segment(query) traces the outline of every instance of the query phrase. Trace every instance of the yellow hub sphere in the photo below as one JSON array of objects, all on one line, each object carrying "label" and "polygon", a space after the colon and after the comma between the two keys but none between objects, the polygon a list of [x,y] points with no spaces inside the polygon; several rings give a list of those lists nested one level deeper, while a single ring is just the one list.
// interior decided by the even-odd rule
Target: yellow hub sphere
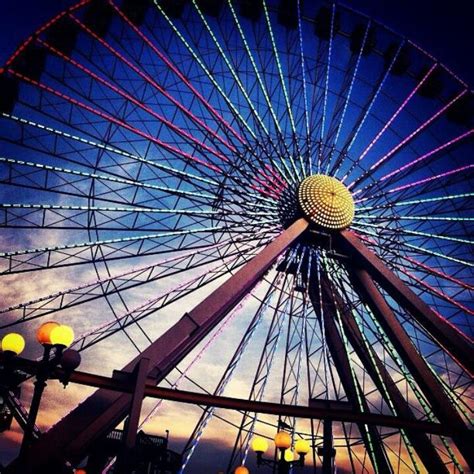
[{"label": "yellow hub sphere", "polygon": [[335,178],[325,175],[317,174],[305,178],[301,183],[298,190],[298,198],[300,206],[305,215],[315,224],[325,229],[332,230],[340,230],[350,226],[353,220],[355,211],[354,201],[350,192],[342,183]]}]

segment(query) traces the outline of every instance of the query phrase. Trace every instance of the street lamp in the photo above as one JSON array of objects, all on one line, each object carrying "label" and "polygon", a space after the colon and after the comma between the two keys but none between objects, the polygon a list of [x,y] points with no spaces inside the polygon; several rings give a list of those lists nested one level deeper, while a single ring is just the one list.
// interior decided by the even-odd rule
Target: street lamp
[{"label": "street lamp", "polygon": [[290,449],[286,449],[284,452],[284,460],[288,463],[292,463],[294,460],[294,452]]},{"label": "street lamp", "polygon": [[[38,367],[34,384],[34,390],[27,421],[25,426],[24,435],[20,451],[20,457],[24,456],[26,452],[33,440],[33,433],[42,395],[46,386],[46,382],[51,375],[52,371],[60,364],[64,370],[64,375],[60,381],[65,385],[69,382],[70,373],[80,365],[80,356],[77,351],[69,350],[64,351],[70,346],[74,339],[74,332],[69,326],[60,324],[56,322],[46,322],[39,327],[36,334],[36,338],[39,344],[43,345],[43,355]],[[24,348],[25,342],[22,336],[15,333],[11,333],[6,335],[2,340],[1,346],[4,353],[11,362],[12,356],[19,355]]]},{"label": "street lamp", "polygon": [[235,469],[234,474],[250,474],[250,471],[244,466],[239,466]]},{"label": "street lamp", "polygon": [[276,448],[280,450],[280,451],[284,451],[289,448],[291,447],[291,437],[289,433],[284,431],[279,431],[275,436],[274,440]]},{"label": "street lamp", "polygon": [[311,448],[310,444],[307,440],[303,439],[299,439],[295,444],[295,450],[298,455],[299,455],[300,459],[305,457],[309,452]]},{"label": "street lamp", "polygon": [[294,460],[295,456],[294,452],[290,449],[292,445],[291,435],[285,431],[278,431],[274,439],[275,446],[280,452],[279,458],[276,460],[266,459],[262,457],[268,448],[268,443],[264,438],[258,437],[253,438],[252,443],[252,449],[257,453],[257,466],[265,465],[273,467],[277,466],[279,474],[288,474],[291,466],[297,465],[303,468],[305,455],[310,451],[310,445],[307,440],[300,439],[295,444],[294,449],[299,456],[299,460]]},{"label": "street lamp", "polygon": [[52,321],[44,323],[37,329],[36,336],[38,342],[43,346],[47,346],[51,345],[51,333],[53,329],[60,326],[60,324],[56,322]]},{"label": "street lamp", "polygon": [[259,465],[261,462],[263,454],[267,451],[268,447],[268,443],[267,440],[261,437],[254,437],[252,441],[252,448],[257,455],[257,464]]},{"label": "street lamp", "polygon": [[50,335],[50,344],[56,347],[59,352],[60,352],[71,345],[74,339],[74,333],[71,327],[64,325],[58,325],[51,330]]},{"label": "street lamp", "polygon": [[20,354],[24,349],[25,345],[25,341],[23,337],[19,334],[15,333],[10,333],[3,337],[1,344],[1,348],[5,355],[10,356],[16,356]]}]

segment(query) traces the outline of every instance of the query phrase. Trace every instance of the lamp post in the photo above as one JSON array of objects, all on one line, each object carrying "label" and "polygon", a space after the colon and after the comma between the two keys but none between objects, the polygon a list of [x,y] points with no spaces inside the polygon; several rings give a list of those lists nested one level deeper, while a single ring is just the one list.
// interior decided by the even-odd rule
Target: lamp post
[{"label": "lamp post", "polygon": [[[309,442],[303,439],[298,440],[294,446],[294,451],[298,454],[299,458],[296,461],[294,453],[291,449],[292,443],[291,435],[285,431],[278,431],[274,439],[275,446],[279,452],[278,460],[266,459],[262,456],[268,450],[268,442],[264,438],[256,437],[252,440],[252,449],[257,453],[257,466],[265,465],[273,467],[277,467],[278,474],[289,474],[291,466],[296,466],[303,467],[306,454],[310,451],[310,446]],[[236,469],[235,473],[240,474]]]},{"label": "lamp post", "polygon": [[1,358],[0,381],[0,432],[6,431],[10,428],[13,417],[13,413],[6,403],[9,395],[9,391],[12,386],[16,386],[15,374],[12,368],[13,359],[22,352],[25,346],[25,340],[20,334],[14,333],[10,333],[5,336],[1,342],[2,360]]},{"label": "lamp post", "polygon": [[[74,331],[68,326],[53,322],[47,322],[40,326],[36,334],[36,339],[43,347],[43,355],[39,365],[34,384],[34,390],[29,412],[24,431],[24,434],[20,451],[20,457],[24,457],[33,440],[34,427],[38,413],[42,395],[53,370],[60,364],[63,368],[66,374],[61,380],[66,387],[70,373],[80,365],[80,356],[78,352],[71,350],[65,350],[70,346],[74,339]],[[24,348],[25,342],[22,336],[15,333],[11,333],[6,335],[2,340],[1,348],[4,353],[5,365],[11,364],[14,356],[19,354]]]}]

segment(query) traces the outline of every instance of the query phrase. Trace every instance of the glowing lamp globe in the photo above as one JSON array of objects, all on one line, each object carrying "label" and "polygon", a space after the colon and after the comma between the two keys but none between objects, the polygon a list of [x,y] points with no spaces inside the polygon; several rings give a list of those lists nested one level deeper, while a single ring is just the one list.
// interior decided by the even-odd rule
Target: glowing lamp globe
[{"label": "glowing lamp globe", "polygon": [[310,450],[310,446],[309,442],[303,439],[299,439],[295,444],[295,451],[300,455],[306,455]]},{"label": "glowing lamp globe", "polygon": [[267,440],[261,437],[254,437],[252,441],[252,449],[257,453],[265,453],[268,448],[268,444]]},{"label": "glowing lamp globe", "polygon": [[284,460],[289,463],[293,461],[295,456],[294,455],[293,451],[290,449],[286,449],[284,453]]},{"label": "glowing lamp globe", "polygon": [[319,174],[315,174],[304,179],[300,184],[298,190],[298,198],[299,204],[303,212],[310,221],[323,229],[331,231],[343,229],[349,227],[353,220],[355,212],[355,208],[354,201],[351,194],[344,184],[335,178],[328,176]]},{"label": "glowing lamp globe", "polygon": [[84,469],[83,469],[79,468],[81,469],[77,469],[73,472],[76,474],[87,474],[87,471]]},{"label": "glowing lamp globe", "polygon": [[284,449],[282,450],[288,449],[291,445],[291,438],[290,434],[284,431],[280,431],[279,433],[278,431],[274,439],[275,444],[278,449]]},{"label": "glowing lamp globe", "polygon": [[2,338],[1,345],[2,351],[12,353],[15,355],[19,355],[24,349],[25,345],[25,340],[20,334],[16,333],[9,333]]},{"label": "glowing lamp globe", "polygon": [[50,339],[52,344],[60,347],[65,348],[70,346],[74,339],[74,334],[73,330],[68,326],[64,325],[60,325],[57,327],[53,328],[50,334]]},{"label": "glowing lamp globe", "polygon": [[60,324],[56,322],[51,321],[43,324],[38,328],[36,335],[37,340],[40,344],[45,345],[50,345],[52,344],[51,339],[51,334],[52,330],[59,326],[60,326]]},{"label": "glowing lamp globe", "polygon": [[235,469],[234,474],[250,474],[250,471],[244,466],[240,466]]}]

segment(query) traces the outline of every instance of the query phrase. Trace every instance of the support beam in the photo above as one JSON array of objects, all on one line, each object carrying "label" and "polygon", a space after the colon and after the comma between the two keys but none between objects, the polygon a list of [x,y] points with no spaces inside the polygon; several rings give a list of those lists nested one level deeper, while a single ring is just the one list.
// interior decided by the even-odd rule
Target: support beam
[{"label": "support beam", "polygon": [[132,398],[128,416],[125,422],[122,441],[123,447],[118,458],[116,470],[118,474],[127,474],[134,468],[136,438],[144,395],[149,364],[149,359],[145,358],[141,358],[137,364],[131,377],[134,379]]},{"label": "support beam", "polygon": [[[255,285],[276,260],[278,256],[290,246],[308,227],[308,222],[301,217],[224,283],[181,319],[124,368],[123,371],[131,372],[141,358],[148,358],[150,362],[150,370],[146,376],[158,383],[224,318]],[[131,395],[104,390],[98,390],[55,425],[35,443],[25,461],[20,464],[16,459],[6,471],[27,474],[40,471],[40,467],[55,463],[60,464],[66,460],[74,462],[81,460],[86,454],[88,449],[95,440],[109,432],[125,417],[131,401]]]},{"label": "support beam", "polygon": [[372,251],[368,249],[354,232],[350,230],[344,230],[335,237],[334,242],[341,251],[347,253],[361,268],[365,268],[370,274],[402,307],[406,308],[417,321],[465,370],[474,376],[474,347],[472,341],[440,315],[435,312],[398,278]]},{"label": "support beam", "polygon": [[323,419],[323,440],[322,455],[323,459],[322,466],[322,474],[334,474],[334,453],[333,440],[332,419]]},{"label": "support beam", "polygon": [[[338,404],[324,403],[323,405],[312,402],[310,406],[287,405],[243,399],[205,394],[155,386],[151,384],[146,384],[144,393],[146,397],[173,401],[195,405],[208,406],[232,410],[245,411],[275,415],[280,415],[311,419],[324,419],[328,417],[334,421],[371,424],[399,429],[410,429],[438,435],[452,436],[456,434],[451,427],[437,423],[425,421],[405,419],[393,416],[369,413],[357,413]],[[110,377],[75,371],[70,376],[70,383],[74,383],[122,393],[132,393],[129,383]],[[38,362],[17,357],[14,366],[31,374],[36,373]],[[58,378],[66,374],[63,369],[57,368],[53,376]]]},{"label": "support beam", "polygon": [[364,302],[368,305],[394,345],[397,351],[410,371],[421,390],[430,404],[435,415],[441,423],[451,427],[457,433],[452,437],[462,455],[470,467],[474,469],[474,452],[472,448],[474,441],[473,432],[469,430],[425,361],[411,341],[409,337],[371,278],[367,271],[360,269],[350,270],[352,283]]},{"label": "support beam", "polygon": [[[372,347],[367,345],[350,309],[328,279],[324,278],[322,282],[322,291],[328,298],[332,298],[339,311],[344,329],[347,337],[369,375],[386,401],[391,401],[395,410],[396,415],[406,419],[416,420],[414,415],[407,401],[396,385],[385,365]],[[426,434],[416,430],[404,429],[406,435],[428,472],[443,474],[448,474],[448,469],[440,457],[438,452]]]},{"label": "support beam", "polygon": [[[358,392],[359,388],[352,372],[350,362],[343,339],[337,328],[335,321],[336,307],[333,298],[331,294],[325,294],[324,304],[327,311],[323,311],[320,304],[318,292],[318,282],[314,274],[309,283],[309,296],[316,312],[324,323],[326,340],[334,363],[337,369],[340,379],[349,402],[354,409],[360,413],[366,413],[370,412],[368,404],[364,397],[359,397]],[[363,441],[372,463],[374,472],[387,474],[393,471],[385,451],[379,432],[375,426],[358,423],[358,428]]]},{"label": "support beam", "polygon": [[149,365],[149,359],[143,358],[138,362],[133,375],[135,380],[134,383],[134,390],[132,394],[132,398],[129,415],[126,422],[126,427],[123,433],[123,441],[126,449],[130,450],[135,447],[137,430],[138,428],[142,404],[146,383],[147,372]]}]

